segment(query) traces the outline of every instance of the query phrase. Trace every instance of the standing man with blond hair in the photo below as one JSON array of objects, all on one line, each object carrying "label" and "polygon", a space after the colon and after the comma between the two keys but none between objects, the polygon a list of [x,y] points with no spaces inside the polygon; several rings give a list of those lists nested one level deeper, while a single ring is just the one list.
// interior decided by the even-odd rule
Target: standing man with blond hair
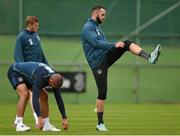
[{"label": "standing man with blond hair", "polygon": [[[38,17],[34,16],[27,16],[25,20],[25,29],[17,35],[16,42],[14,53],[14,58],[16,63],[21,62],[41,62],[46,64],[49,65],[47,60],[42,50],[41,45],[40,38],[38,34],[39,24],[39,22]],[[17,91],[20,97],[17,107],[17,113],[16,118],[14,122],[17,131],[26,131],[26,125],[24,125],[23,121],[23,114],[25,114],[21,111],[25,109],[25,107],[24,106],[20,106],[20,105],[24,105],[25,101],[24,91],[27,91],[29,88],[28,89],[26,85],[20,85],[22,86],[18,86]],[[33,113],[34,118],[36,123],[36,127],[38,124],[38,122],[36,113],[34,111],[32,101],[32,93],[33,92],[29,91],[29,99],[30,103]],[[47,108],[46,111],[48,111],[48,104],[47,102],[45,107]],[[47,117],[48,118],[44,120],[47,120],[49,123],[49,118]],[[17,124],[20,122],[20,125]]]},{"label": "standing man with blond hair", "polygon": [[160,54],[160,45],[157,45],[156,49],[151,53],[150,54],[144,51],[141,47],[134,43],[128,40],[123,41],[119,41],[115,43],[111,43],[107,41],[103,32],[99,25],[103,23],[105,19],[106,13],[106,8],[102,6],[94,6],[91,11],[91,18],[87,21],[83,27],[82,32],[81,38],[84,52],[86,58],[89,64],[95,79],[98,91],[98,94],[96,102],[97,114],[98,122],[96,126],[96,129],[100,131],[108,131],[108,130],[105,125],[103,118],[104,111],[104,107],[107,94],[107,80],[108,70],[116,61],[120,59],[123,54],[127,51],[128,51],[143,58],[149,62],[153,64],[155,64],[158,60],[158,58]]}]

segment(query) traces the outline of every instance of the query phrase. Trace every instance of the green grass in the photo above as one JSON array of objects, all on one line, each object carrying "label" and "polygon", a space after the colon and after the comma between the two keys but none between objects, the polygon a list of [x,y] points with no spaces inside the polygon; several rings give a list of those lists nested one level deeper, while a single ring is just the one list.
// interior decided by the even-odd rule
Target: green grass
[{"label": "green grass", "polygon": [[[155,134],[159,135],[164,134],[168,135],[173,134],[180,134],[180,104],[156,104],[160,102],[179,102],[180,98],[180,86],[179,82],[180,72],[179,68],[171,68],[165,67],[161,68],[155,67],[162,64],[180,64],[180,48],[176,47],[176,48],[170,46],[162,47],[162,54],[157,65],[149,67],[141,67],[139,70],[139,82],[140,80],[138,94],[133,93],[133,89],[135,77],[134,72],[134,67],[118,67],[114,66],[109,70],[108,85],[108,97],[105,108],[105,121],[107,126],[110,131],[101,133],[95,130],[96,120],[96,114],[93,112],[97,93],[96,85],[89,67],[86,65],[81,69],[87,73],[87,84],[86,93],[80,94],[62,94],[65,102],[70,124],[70,130],[58,132],[42,132],[34,128],[34,123],[31,111],[29,106],[27,107],[24,119],[24,122],[32,128],[30,132],[16,133],[14,128],[12,126],[16,111],[17,95],[10,85],[6,75],[7,71],[9,65],[0,65],[0,135],[44,135],[48,134],[61,135],[80,135],[84,134],[89,135],[103,135],[132,134],[139,135],[148,134],[152,135]],[[84,55],[82,51],[82,46],[79,39],[71,39],[48,37],[41,37],[42,47],[45,54],[50,63],[55,62],[69,62],[73,63],[75,62],[82,63],[86,62]],[[15,36],[4,36],[0,35],[0,62],[13,62],[13,53],[15,41]],[[53,97],[50,93],[49,103],[50,101],[50,118],[52,123],[58,127],[61,127],[60,117]],[[134,56],[127,52],[116,64],[133,64],[137,61],[141,64],[150,65],[142,59]],[[77,70],[77,67],[65,66],[54,66],[56,70],[63,71],[67,70],[72,71]],[[149,52],[153,50],[154,46],[143,46],[143,48]],[[133,104],[136,100],[137,97],[141,104]],[[157,103],[155,104],[144,104],[146,103]]]},{"label": "green grass", "polygon": [[[12,124],[14,120],[15,114],[15,110],[16,104],[11,104],[1,105],[0,108],[1,113],[0,128],[0,134],[3,135],[48,135],[91,135],[118,135],[116,134],[129,135],[133,134],[136,135],[174,135],[180,134],[180,104],[115,104],[111,104],[107,103],[105,110],[105,123],[109,130],[108,132],[99,132],[95,130],[96,120],[96,113],[92,110],[94,110],[94,105],[87,105],[82,104],[80,105],[76,105],[70,104],[66,105],[66,109],[68,114],[69,124],[69,128],[67,131],[63,130],[60,132],[43,132],[35,128],[34,127],[34,121],[29,106],[28,106],[25,114],[24,121],[27,125],[31,126],[31,130],[28,132],[16,132],[14,127],[12,129]],[[56,105],[51,102],[50,107],[50,120],[56,127],[61,128],[61,120]]]}]

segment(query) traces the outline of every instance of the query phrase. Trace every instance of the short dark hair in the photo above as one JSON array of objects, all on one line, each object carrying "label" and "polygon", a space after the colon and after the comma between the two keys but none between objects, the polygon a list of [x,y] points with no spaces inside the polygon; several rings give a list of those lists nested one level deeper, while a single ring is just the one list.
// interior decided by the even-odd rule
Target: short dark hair
[{"label": "short dark hair", "polygon": [[63,82],[63,76],[61,74],[55,73],[51,75],[49,80],[51,80],[51,83],[54,85],[52,87],[56,88],[60,88],[62,86]]},{"label": "short dark hair", "polygon": [[30,24],[34,24],[35,22],[39,22],[38,19],[38,17],[34,16],[27,16],[25,21],[26,27]]},{"label": "short dark hair", "polygon": [[101,8],[106,10],[106,8],[105,7],[100,5],[98,5],[94,6],[91,10],[91,14],[94,10],[96,10],[99,9],[97,10],[101,9]]}]

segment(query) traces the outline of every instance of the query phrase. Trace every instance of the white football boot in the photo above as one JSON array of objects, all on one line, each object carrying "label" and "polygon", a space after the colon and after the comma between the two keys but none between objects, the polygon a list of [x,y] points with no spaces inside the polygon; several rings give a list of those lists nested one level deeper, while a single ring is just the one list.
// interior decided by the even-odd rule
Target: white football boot
[{"label": "white football boot", "polygon": [[155,50],[150,54],[149,61],[152,65],[153,64],[157,63],[159,55],[161,54],[161,48],[160,44],[158,44]]},{"label": "white football boot", "polygon": [[16,131],[18,132],[22,132],[27,131],[31,129],[30,127],[25,125],[26,124],[20,123],[19,122],[16,126]]},{"label": "white football boot", "polygon": [[56,132],[61,131],[61,130],[50,124],[46,125],[45,124],[42,130],[45,131],[52,131]]},{"label": "white football boot", "polygon": [[99,131],[108,131],[108,130],[103,123],[98,124],[100,125],[97,124],[96,126],[96,130]]}]

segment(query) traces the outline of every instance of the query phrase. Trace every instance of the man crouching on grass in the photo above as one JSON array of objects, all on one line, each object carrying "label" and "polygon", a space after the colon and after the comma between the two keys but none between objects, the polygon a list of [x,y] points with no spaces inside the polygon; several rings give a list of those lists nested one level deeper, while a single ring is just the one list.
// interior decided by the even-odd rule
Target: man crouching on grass
[{"label": "man crouching on grass", "polygon": [[[33,100],[32,98],[33,104],[33,106],[38,117],[38,128],[43,130],[44,131],[59,131],[61,130],[54,127],[54,126],[50,124],[48,116],[49,112],[48,101],[48,93],[44,88],[48,86],[50,86],[53,88],[53,92],[60,112],[62,117],[62,128],[64,129],[68,129],[68,122],[66,114],[65,109],[64,103],[60,93],[60,86],[61,88],[63,82],[63,78],[60,74],[56,73],[47,65],[43,63],[31,62],[19,62],[21,63],[16,63],[11,66],[8,71],[8,77],[14,89],[17,89],[17,91],[20,97],[17,107],[17,108],[19,119],[18,123],[16,127],[16,131],[27,131],[31,128],[23,124],[22,120],[24,113],[26,105],[28,99],[28,95],[26,95],[26,93],[28,89],[23,89],[22,85],[26,87],[23,88],[32,88]],[[21,101],[25,101],[26,102],[21,102]]]}]

